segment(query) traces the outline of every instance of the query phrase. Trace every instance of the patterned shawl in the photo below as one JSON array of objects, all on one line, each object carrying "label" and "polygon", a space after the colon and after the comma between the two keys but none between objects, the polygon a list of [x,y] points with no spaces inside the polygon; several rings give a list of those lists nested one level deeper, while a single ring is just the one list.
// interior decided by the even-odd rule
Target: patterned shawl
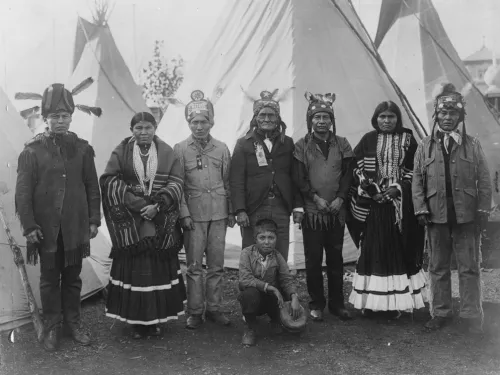
[{"label": "patterned shawl", "polygon": [[[179,213],[179,205],[182,194],[183,181],[181,177],[179,160],[174,156],[173,149],[159,138],[155,136],[154,140],[158,155],[158,167],[153,183],[151,197],[144,196],[143,192],[138,191],[139,182],[133,168],[133,150],[135,139],[130,137],[121,142],[113,152],[104,173],[100,179],[104,214],[113,246],[111,251],[110,258],[134,255],[146,251],[165,251],[177,253],[182,247],[182,235],[178,221]],[[139,230],[142,219],[139,213],[133,212],[127,204],[127,198],[142,199],[148,204],[159,203],[159,211],[153,221],[157,235],[150,237],[140,238]],[[166,204],[172,200],[174,204]]]}]

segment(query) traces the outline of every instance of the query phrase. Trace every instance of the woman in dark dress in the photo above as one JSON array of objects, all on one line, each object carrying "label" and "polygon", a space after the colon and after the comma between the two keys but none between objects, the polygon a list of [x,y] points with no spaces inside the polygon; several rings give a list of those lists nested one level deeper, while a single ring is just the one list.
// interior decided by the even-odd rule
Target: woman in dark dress
[{"label": "woman in dark dress", "polygon": [[100,179],[105,217],[113,246],[110,256],[113,260],[108,289],[108,298],[106,306],[106,316],[134,325],[133,338],[140,338],[146,335],[159,336],[162,332],[158,324],[174,319],[183,314],[183,303],[186,297],[185,288],[179,265],[178,252],[182,246],[182,236],[178,222],[179,208],[183,183],[181,177],[179,161],[175,157],[172,148],[155,135],[157,126],[154,118],[151,114],[144,112],[136,114],[132,119],[131,124],[132,137],[125,138],[113,151],[104,173]]},{"label": "woman in dark dress", "polygon": [[354,241],[361,247],[361,254],[358,260],[349,302],[365,313],[369,311],[392,311],[399,315],[399,311],[411,311],[415,308],[424,307],[424,296],[426,277],[422,269],[422,263],[424,243],[424,230],[418,224],[413,211],[411,188],[414,155],[418,146],[411,130],[403,128],[400,109],[393,101],[386,101],[378,105],[372,118],[372,125],[375,130],[365,134],[354,150],[357,165],[354,171],[355,181],[352,189],[350,231]]}]

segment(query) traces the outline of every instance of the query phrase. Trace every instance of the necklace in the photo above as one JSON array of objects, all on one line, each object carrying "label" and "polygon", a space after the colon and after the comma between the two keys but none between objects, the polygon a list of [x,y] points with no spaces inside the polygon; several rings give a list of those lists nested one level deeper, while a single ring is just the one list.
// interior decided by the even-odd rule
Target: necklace
[{"label": "necklace", "polygon": [[[152,191],[153,185],[154,180],[157,172],[158,162],[156,147],[153,142],[147,154],[148,155],[148,159],[146,163],[146,168],[144,168],[144,164],[140,155],[145,156],[140,150],[140,148],[135,142],[133,150],[133,165],[135,173],[142,190],[146,196],[150,196]],[[149,182],[147,191],[145,183]]]}]

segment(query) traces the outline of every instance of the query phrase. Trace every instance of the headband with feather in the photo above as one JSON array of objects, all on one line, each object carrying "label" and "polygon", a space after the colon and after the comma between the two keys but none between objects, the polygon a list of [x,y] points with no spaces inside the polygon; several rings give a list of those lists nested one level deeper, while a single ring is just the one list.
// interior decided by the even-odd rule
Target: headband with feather
[{"label": "headband with feather", "polygon": [[31,108],[29,109],[35,112],[41,109],[42,117],[46,118],[51,113],[63,110],[72,114],[76,108],[88,114],[92,114],[98,117],[102,114],[101,108],[82,105],[74,105],[73,96],[78,95],[90,86],[94,81],[90,76],[70,91],[65,88],[63,84],[56,83],[51,85],[44,91],[43,95],[29,92],[27,93],[15,93],[15,99],[20,100],[41,100],[41,106]]},{"label": "headband with feather", "polygon": [[282,90],[276,89],[271,92],[267,90],[262,91],[260,94],[260,98],[255,97],[250,94],[240,86],[242,91],[247,99],[253,102],[253,109],[254,115],[256,114],[265,107],[269,107],[276,111],[279,116],[280,112],[280,105],[279,103],[287,100],[290,93],[295,87],[290,87]]}]

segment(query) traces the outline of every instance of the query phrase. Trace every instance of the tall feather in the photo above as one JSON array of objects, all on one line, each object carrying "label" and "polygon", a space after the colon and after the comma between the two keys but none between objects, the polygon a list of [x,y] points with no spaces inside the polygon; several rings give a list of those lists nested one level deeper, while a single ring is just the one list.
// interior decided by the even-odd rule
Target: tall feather
[{"label": "tall feather", "polygon": [[287,100],[290,93],[296,87],[292,86],[280,91],[278,95],[275,99],[275,100],[279,102]]},{"label": "tall feather", "polygon": [[278,88],[274,90],[271,92],[271,98],[272,98],[277,101],[278,101],[276,97],[275,99],[276,94],[277,94],[279,90]]},{"label": "tall feather", "polygon": [[77,95],[89,87],[94,81],[91,76],[83,81],[72,90],[71,93],[73,96]]},{"label": "tall feather", "polygon": [[98,107],[92,107],[84,105],[77,104],[76,107],[77,108],[81,111],[86,113],[90,115],[92,114],[98,117],[100,117],[102,113],[102,109]]},{"label": "tall feather", "polygon": [[16,93],[15,95],[15,99],[18,100],[42,100],[43,98],[43,96],[39,94],[35,93],[28,92],[26,93]]},{"label": "tall feather", "polygon": [[23,118],[26,118],[30,116],[35,113],[39,112],[40,108],[40,106],[36,106],[20,111],[20,113]]},{"label": "tall feather", "polygon": [[182,107],[186,105],[180,100],[172,97],[168,97],[164,99],[166,100],[166,102],[173,105],[178,107]]},{"label": "tall feather", "polygon": [[465,98],[471,91],[472,90],[472,86],[471,82],[467,82],[467,83],[463,88],[461,91],[461,95]]},{"label": "tall feather", "polygon": [[253,97],[246,91],[244,90],[242,86],[240,86],[240,87],[246,98],[247,99],[251,101],[252,102],[254,102],[260,98]]}]

